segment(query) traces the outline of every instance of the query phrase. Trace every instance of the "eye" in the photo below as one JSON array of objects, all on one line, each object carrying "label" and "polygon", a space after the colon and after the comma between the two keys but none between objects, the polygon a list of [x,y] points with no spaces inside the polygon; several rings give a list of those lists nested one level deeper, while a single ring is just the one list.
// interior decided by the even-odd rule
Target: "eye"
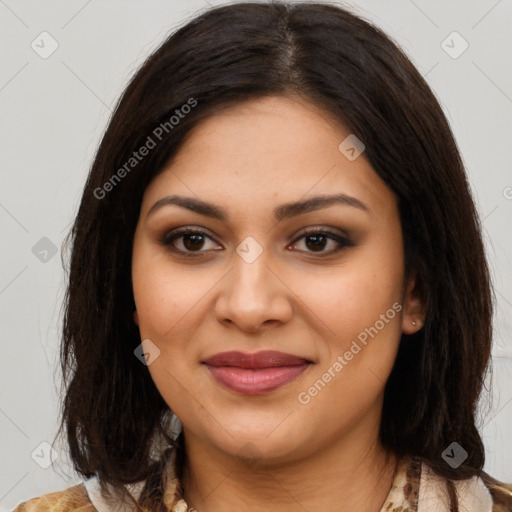
[{"label": "eye", "polygon": [[[290,247],[295,247],[300,240],[304,240],[304,244],[307,248],[306,252],[318,253],[328,255],[335,253],[346,247],[350,247],[354,245],[348,238],[337,233],[328,230],[310,229],[301,234]],[[324,250],[329,244],[335,248],[327,251]]]},{"label": "eye", "polygon": [[[191,228],[187,228],[183,230],[166,234],[161,241],[162,244],[169,247],[169,249],[187,256],[196,256],[210,251],[203,251],[207,239],[208,240],[213,241],[213,239],[203,231]],[[180,244],[182,248],[175,246]],[[174,243],[178,241],[180,242],[178,244]]]},{"label": "eye", "polygon": [[[215,242],[212,237],[202,230],[187,227],[187,228],[177,231],[168,233],[161,239],[161,243],[172,251],[185,256],[195,257],[219,249],[212,249],[208,250],[207,241]],[[295,248],[300,240],[304,240],[306,249],[300,252],[318,253],[321,255],[329,255],[339,251],[346,247],[350,247],[354,245],[348,238],[337,233],[323,229],[309,229],[301,234],[289,247]],[[330,245],[334,246],[330,251],[323,250]]]}]

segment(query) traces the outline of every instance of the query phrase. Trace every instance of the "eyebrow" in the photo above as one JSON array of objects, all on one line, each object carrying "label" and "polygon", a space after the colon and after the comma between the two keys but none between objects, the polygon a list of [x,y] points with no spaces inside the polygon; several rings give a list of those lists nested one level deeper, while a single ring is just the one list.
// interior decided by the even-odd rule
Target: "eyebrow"
[{"label": "eyebrow", "polygon": [[[325,208],[338,204],[353,207],[361,210],[367,213],[371,213],[369,207],[357,198],[343,194],[336,194],[334,195],[322,195],[303,200],[286,203],[276,207],[273,211],[274,218],[278,221],[291,218],[299,215]],[[147,217],[163,207],[170,205],[175,205],[190,210],[199,214],[211,217],[221,221],[226,221],[229,217],[227,212],[217,205],[195,198],[176,195],[171,195],[158,200],[150,209],[147,214]]]}]

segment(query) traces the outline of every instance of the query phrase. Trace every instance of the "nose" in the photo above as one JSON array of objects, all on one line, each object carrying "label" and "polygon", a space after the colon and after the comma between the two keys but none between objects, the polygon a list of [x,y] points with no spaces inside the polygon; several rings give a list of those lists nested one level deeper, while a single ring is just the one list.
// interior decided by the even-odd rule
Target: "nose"
[{"label": "nose", "polygon": [[221,288],[215,306],[215,315],[218,321],[226,325],[235,325],[242,330],[250,332],[257,332],[273,324],[283,324],[290,321],[293,311],[291,301],[292,293],[280,277],[279,272],[269,267],[269,261],[264,251],[256,260],[249,263],[237,254],[234,257],[234,265],[232,269],[219,284]]}]

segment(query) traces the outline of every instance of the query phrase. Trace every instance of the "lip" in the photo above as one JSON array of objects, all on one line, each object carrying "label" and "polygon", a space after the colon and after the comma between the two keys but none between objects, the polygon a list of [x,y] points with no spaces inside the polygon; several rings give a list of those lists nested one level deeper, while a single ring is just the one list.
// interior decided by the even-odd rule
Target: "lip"
[{"label": "lip", "polygon": [[307,369],[312,362],[305,358],[277,351],[262,351],[255,353],[247,353],[236,351],[217,353],[203,362],[218,383],[230,390],[249,395],[263,394],[279,388],[295,379]]}]

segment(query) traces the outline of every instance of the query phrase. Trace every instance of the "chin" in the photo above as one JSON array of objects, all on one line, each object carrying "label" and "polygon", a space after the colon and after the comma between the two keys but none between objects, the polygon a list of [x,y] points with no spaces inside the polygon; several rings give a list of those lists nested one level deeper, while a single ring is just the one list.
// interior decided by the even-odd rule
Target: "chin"
[{"label": "chin", "polygon": [[210,443],[214,445],[229,456],[240,458],[246,465],[251,466],[260,465],[269,466],[299,457],[299,452],[303,453],[304,441],[297,439],[293,436],[285,429],[281,432],[277,432],[277,430],[269,435],[270,430],[267,428],[244,428],[243,424],[238,423],[236,431],[230,430],[221,434],[217,430],[212,438],[209,434],[208,436]]}]

